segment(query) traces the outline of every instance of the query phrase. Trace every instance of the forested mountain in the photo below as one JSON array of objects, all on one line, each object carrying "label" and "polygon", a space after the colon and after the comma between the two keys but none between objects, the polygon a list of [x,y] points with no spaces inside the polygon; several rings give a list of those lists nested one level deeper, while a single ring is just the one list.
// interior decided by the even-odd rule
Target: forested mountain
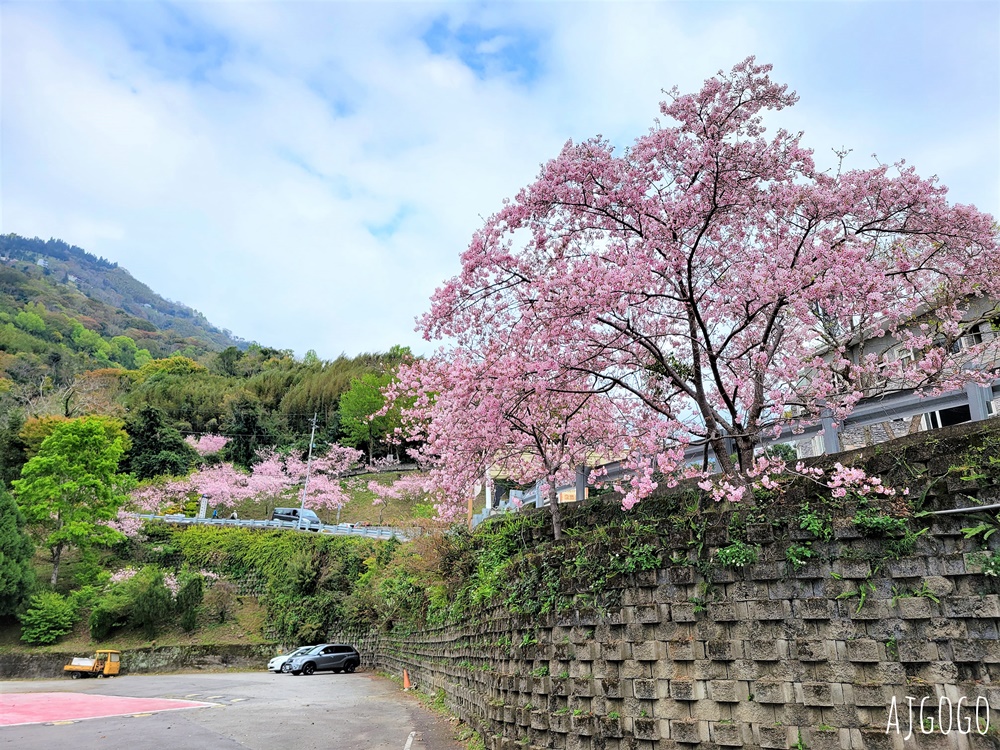
[{"label": "forested mountain", "polygon": [[75,310],[84,307],[83,303],[65,292],[76,292],[90,300],[100,302],[153,324],[159,330],[178,339],[194,339],[203,343],[206,350],[220,350],[230,346],[246,349],[247,343],[227,330],[216,328],[199,312],[183,304],[165,299],[115,263],[96,256],[80,248],[55,239],[44,241],[38,238],[28,239],[14,234],[0,235],[0,262],[8,269],[13,269],[34,277],[53,286],[52,293],[37,302],[53,301]]}]

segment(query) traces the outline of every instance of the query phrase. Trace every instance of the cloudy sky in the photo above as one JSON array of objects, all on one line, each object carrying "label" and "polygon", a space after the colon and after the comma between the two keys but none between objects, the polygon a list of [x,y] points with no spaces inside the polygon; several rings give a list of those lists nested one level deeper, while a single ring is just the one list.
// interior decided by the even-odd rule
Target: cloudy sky
[{"label": "cloudy sky", "polygon": [[435,287],[458,270],[458,256],[481,221],[534,176],[567,140],[602,134],[623,147],[651,126],[664,88],[697,89],[704,79],[752,54],[775,66],[773,77],[799,92],[801,102],[773,123],[802,130],[821,163],[832,162],[831,148],[852,148],[850,167],[906,158],[923,175],[938,174],[954,199],[1000,215],[1000,2],[530,2],[518,3],[296,2],[0,2],[0,231],[65,240],[119,263],[162,295],[200,309],[212,322],[246,338],[301,354],[312,348],[325,358],[404,345],[429,350],[412,329]]}]

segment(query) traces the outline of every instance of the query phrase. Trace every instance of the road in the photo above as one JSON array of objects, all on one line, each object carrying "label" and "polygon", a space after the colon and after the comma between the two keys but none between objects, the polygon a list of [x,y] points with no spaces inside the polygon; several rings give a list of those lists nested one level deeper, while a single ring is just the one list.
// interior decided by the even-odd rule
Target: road
[{"label": "road", "polygon": [[[43,750],[62,747],[77,750],[161,750],[166,747],[172,750],[272,750],[276,748],[373,750],[462,750],[448,721],[425,709],[413,696],[402,692],[394,682],[368,673],[345,674],[319,673],[310,677],[261,673],[206,673],[159,675],[128,675],[112,679],[60,680],[24,680],[0,682],[0,700],[15,701],[15,694],[42,693],[68,693],[139,698],[167,698],[212,704],[206,707],[53,723],[55,712],[46,716],[50,722],[0,727],[0,748]],[[54,703],[58,695],[45,699]]]},{"label": "road", "polygon": [[185,525],[234,526],[250,528],[268,528],[292,530],[303,532],[320,533],[336,535],[348,535],[385,540],[395,537],[401,541],[409,541],[408,535],[400,529],[389,527],[371,527],[349,524],[326,524],[318,526],[303,526],[296,522],[271,520],[215,518],[193,518],[178,514],[173,515],[129,514],[134,517],[146,520],[155,520],[172,524]]}]

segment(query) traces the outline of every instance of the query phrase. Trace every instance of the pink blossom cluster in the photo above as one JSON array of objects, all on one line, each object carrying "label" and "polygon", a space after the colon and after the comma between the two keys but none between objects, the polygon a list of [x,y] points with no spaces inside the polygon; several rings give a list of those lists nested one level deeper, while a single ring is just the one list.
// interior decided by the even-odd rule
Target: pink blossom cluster
[{"label": "pink blossom cluster", "polygon": [[115,585],[131,579],[139,572],[134,567],[128,566],[117,571],[110,576],[109,581],[109,585]]},{"label": "pink blossom cluster", "polygon": [[199,455],[204,456],[215,454],[222,450],[230,440],[226,436],[210,434],[204,434],[199,436],[189,435],[184,439]]},{"label": "pink blossom cluster", "polygon": [[[879,495],[888,497],[896,495],[896,489],[883,485],[882,480],[878,477],[868,475],[863,469],[844,466],[838,462],[834,465],[834,470],[826,484],[831,489],[833,497],[844,498],[849,491],[861,497],[872,495]],[[908,489],[904,488],[903,493],[908,495]]]},{"label": "pink blossom cluster", "polygon": [[135,512],[130,511],[125,508],[119,508],[116,518],[110,521],[106,522],[106,525],[128,537],[134,537],[139,534],[145,521],[137,516]]},{"label": "pink blossom cluster", "polygon": [[[251,473],[243,472],[228,462],[200,468],[188,477],[150,483],[137,488],[131,495],[130,510],[134,512],[157,514],[167,505],[189,497],[207,496],[213,506],[232,507],[241,501],[263,495],[272,497],[284,495],[300,488],[300,500],[309,508],[339,508],[349,499],[340,485],[340,478],[357,465],[363,454],[355,449],[334,444],[324,456],[314,457],[310,466],[308,488],[305,488],[306,461],[295,455],[282,455],[272,451],[266,452]],[[143,523],[123,509],[113,525],[128,536],[135,536]]]},{"label": "pink blossom cluster", "polygon": [[394,471],[400,467],[400,461],[396,456],[391,455],[374,459],[365,467],[368,472],[373,473],[382,473]]},{"label": "pink blossom cluster", "polygon": [[[129,580],[137,575],[138,570],[132,566],[128,566],[120,569],[111,575],[108,581],[108,585],[117,585]],[[176,573],[169,571],[164,574],[164,584],[170,592],[172,597],[176,597],[179,590],[180,586]]]},{"label": "pink blossom cluster", "polygon": [[[631,471],[623,502],[628,508],[656,488],[655,472],[672,482],[686,473],[682,448],[691,443],[708,444],[724,477],[711,485],[720,499],[742,499],[751,482],[774,483],[772,470],[750,477],[759,436],[814,423],[827,414],[841,421],[876,384],[927,390],[954,387],[985,376],[952,354],[951,343],[974,323],[969,301],[1000,298],[998,234],[992,217],[970,206],[948,204],[946,189],[902,162],[863,169],[818,170],[800,135],[782,130],[767,135],[763,117],[796,104],[798,96],[770,78],[770,67],[749,58],[687,95],[673,89],[659,110],[663,120],[622,153],[601,137],[570,143],[476,232],[461,259],[461,273],[438,289],[420,326],[425,338],[449,343],[426,361],[406,363],[386,392],[388,408],[402,406],[405,438],[425,441],[417,459],[429,470],[442,516],[455,516],[488,470],[521,482],[543,478],[552,488],[570,480],[576,466],[620,459]],[[910,344],[914,355],[889,364],[879,351],[855,351],[856,343],[884,336]],[[878,484],[844,475],[832,489],[878,491]]]},{"label": "pink blossom cluster", "polygon": [[387,505],[391,501],[407,498],[418,498],[426,495],[433,488],[429,486],[430,479],[426,474],[410,473],[402,476],[391,484],[384,484],[371,479],[367,484],[367,488],[374,494],[373,505]]},{"label": "pink blossom cluster", "polygon": [[179,581],[175,573],[171,571],[169,571],[164,574],[164,585],[170,592],[172,597],[176,597],[180,587]]}]

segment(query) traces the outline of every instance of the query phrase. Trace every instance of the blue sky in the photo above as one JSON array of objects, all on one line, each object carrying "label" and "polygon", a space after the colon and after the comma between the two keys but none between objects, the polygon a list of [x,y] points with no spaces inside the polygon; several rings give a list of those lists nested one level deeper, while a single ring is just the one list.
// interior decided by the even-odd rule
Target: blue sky
[{"label": "blue sky", "polygon": [[1000,2],[590,2],[420,3],[348,2],[0,2],[0,231],[64,239],[120,263],[163,295],[187,303],[244,338],[329,358],[403,344],[426,352],[412,326],[435,288],[458,270],[458,258],[479,223],[532,178],[565,141],[601,134],[623,147],[652,125],[664,89],[696,90],[704,79],[752,54],[775,66],[772,76],[799,92],[801,102],[768,124],[801,130],[820,163],[833,163],[832,148],[851,148],[850,167],[906,159],[923,175],[937,174],[954,199],[1000,215]]}]

